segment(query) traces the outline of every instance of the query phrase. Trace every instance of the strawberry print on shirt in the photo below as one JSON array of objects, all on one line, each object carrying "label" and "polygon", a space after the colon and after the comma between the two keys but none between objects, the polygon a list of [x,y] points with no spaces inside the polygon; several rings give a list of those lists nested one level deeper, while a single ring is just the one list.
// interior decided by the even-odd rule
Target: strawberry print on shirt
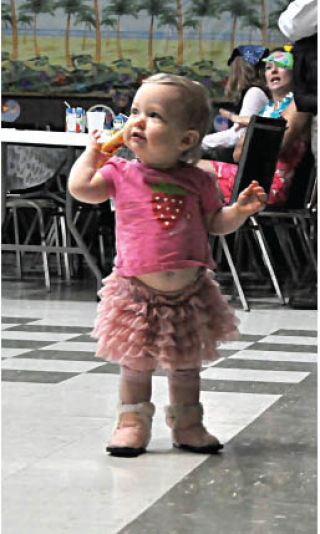
[{"label": "strawberry print on shirt", "polygon": [[153,192],[152,197],[152,209],[157,221],[163,228],[170,229],[174,228],[182,217],[190,218],[190,214],[186,213],[186,199],[187,193],[184,189],[173,183],[163,182],[160,182],[151,186]]}]

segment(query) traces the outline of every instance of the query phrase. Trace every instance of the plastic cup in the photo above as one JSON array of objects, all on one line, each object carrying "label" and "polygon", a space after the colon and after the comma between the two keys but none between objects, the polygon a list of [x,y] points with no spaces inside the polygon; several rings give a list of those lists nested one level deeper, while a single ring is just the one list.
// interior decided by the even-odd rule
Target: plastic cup
[{"label": "plastic cup", "polygon": [[106,117],[106,112],[102,111],[94,111],[90,112],[90,111],[86,113],[87,121],[87,128],[89,133],[90,133],[94,130],[98,130],[98,131],[102,132],[104,128]]}]

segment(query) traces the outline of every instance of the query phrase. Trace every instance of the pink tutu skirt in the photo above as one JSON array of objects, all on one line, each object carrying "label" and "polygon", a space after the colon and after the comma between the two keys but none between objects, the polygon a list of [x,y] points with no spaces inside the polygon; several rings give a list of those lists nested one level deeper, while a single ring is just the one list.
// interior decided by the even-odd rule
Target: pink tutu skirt
[{"label": "pink tutu skirt", "polygon": [[92,336],[98,339],[97,357],[126,366],[135,370],[154,370],[158,368],[177,369],[200,368],[203,361],[211,361],[218,357],[217,344],[222,341],[234,340],[238,337],[237,320],[233,311],[226,302],[226,298],[221,294],[218,283],[214,280],[212,271],[202,268],[199,272],[199,276],[196,281],[179,291],[166,293],[151,288],[135,278],[125,278],[118,275],[115,271],[103,281],[103,287],[99,293],[101,300],[98,306],[98,314]]}]

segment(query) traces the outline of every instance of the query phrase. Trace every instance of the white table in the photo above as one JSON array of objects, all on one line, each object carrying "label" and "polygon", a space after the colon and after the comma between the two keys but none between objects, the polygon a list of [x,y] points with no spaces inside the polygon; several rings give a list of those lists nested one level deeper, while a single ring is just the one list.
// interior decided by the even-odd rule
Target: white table
[{"label": "white table", "polygon": [[[32,146],[57,147],[67,148],[67,167],[70,169],[75,159],[75,154],[76,148],[84,148],[88,140],[88,134],[84,133],[59,132],[47,131],[25,130],[20,130],[12,128],[3,128],[1,131],[2,155],[2,198],[1,207],[3,220],[5,212],[6,192],[7,160],[7,148],[8,144]],[[73,220],[73,200],[66,187],[66,221],[68,229],[77,246],[59,247],[47,247],[47,252],[66,252],[70,254],[83,254],[89,267],[97,279],[97,285],[100,289],[102,274],[94,258],[90,253]],[[28,250],[32,251],[32,245],[27,245],[24,247],[29,247]]]},{"label": "white table", "polygon": [[12,128],[1,128],[1,141],[8,143],[30,145],[56,146],[63,147],[71,146],[74,147],[85,147],[88,139],[88,133],[59,132],[32,130],[23,130]]}]

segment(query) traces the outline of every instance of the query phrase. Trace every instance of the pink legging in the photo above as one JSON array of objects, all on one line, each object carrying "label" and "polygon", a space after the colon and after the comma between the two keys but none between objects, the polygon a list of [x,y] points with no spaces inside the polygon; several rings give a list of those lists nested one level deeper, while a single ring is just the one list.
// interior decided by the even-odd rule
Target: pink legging
[{"label": "pink legging", "polygon": [[[199,402],[200,386],[200,368],[194,368],[192,369],[172,369],[168,370],[169,393],[170,402],[174,404],[178,403],[183,404],[196,404]],[[134,404],[146,401],[150,401],[152,393],[152,371],[148,370],[138,371],[125,366],[121,366],[120,397],[121,401],[125,404]]]}]

